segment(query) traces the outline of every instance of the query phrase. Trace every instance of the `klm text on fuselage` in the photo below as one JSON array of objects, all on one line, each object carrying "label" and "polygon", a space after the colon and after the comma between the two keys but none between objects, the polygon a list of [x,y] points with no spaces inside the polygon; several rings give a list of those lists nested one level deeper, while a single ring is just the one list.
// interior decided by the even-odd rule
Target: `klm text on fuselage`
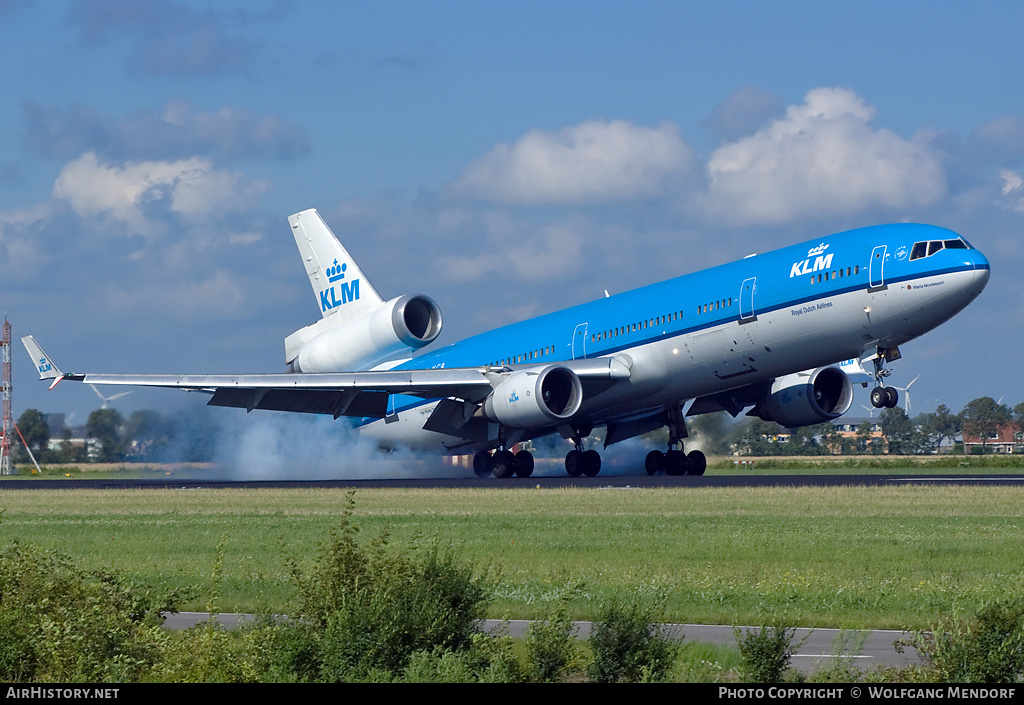
[{"label": "klm text on fuselage", "polygon": [[[834,253],[824,254],[824,251],[828,248],[828,244],[822,244],[809,250],[807,259],[801,262],[794,263],[791,268],[790,278],[822,270],[830,269]],[[812,257],[814,261],[812,266]]]}]

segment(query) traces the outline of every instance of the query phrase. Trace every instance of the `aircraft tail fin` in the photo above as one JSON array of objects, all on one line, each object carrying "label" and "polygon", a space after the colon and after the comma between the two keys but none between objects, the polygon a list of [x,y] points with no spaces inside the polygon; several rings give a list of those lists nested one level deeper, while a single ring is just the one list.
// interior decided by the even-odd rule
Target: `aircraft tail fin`
[{"label": "aircraft tail fin", "polygon": [[33,336],[29,335],[22,338],[22,342],[36,367],[41,380],[53,379],[52,388],[63,377],[63,373],[58,368],[35,340]]},{"label": "aircraft tail fin", "polygon": [[378,307],[383,301],[377,292],[364,276],[358,266],[315,209],[309,209],[293,215],[288,219],[318,306],[324,319],[333,319],[338,322],[350,320]]}]

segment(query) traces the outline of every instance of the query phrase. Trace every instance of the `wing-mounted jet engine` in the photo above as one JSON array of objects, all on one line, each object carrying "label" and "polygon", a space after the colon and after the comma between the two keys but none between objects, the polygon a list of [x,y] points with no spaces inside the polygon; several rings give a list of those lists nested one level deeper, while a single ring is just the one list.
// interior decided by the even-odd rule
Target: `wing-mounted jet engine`
[{"label": "wing-mounted jet engine", "polygon": [[515,372],[497,386],[492,394],[485,400],[483,411],[486,418],[500,423],[509,428],[523,429],[550,426],[568,419],[579,410],[583,396],[582,384],[578,376],[565,366],[552,365],[541,369],[528,369]]},{"label": "wing-mounted jet engine", "polygon": [[774,421],[787,428],[817,424],[837,418],[849,410],[853,400],[853,388],[849,377],[837,367],[822,367],[777,378],[772,384],[770,389],[747,414],[768,421]]},{"label": "wing-mounted jet engine", "polygon": [[294,333],[285,339],[286,361],[290,371],[302,373],[326,373],[367,369],[404,357],[435,340],[442,328],[441,310],[431,298],[421,295],[403,296],[384,302],[314,208],[291,216],[289,222],[322,315],[321,320]]}]

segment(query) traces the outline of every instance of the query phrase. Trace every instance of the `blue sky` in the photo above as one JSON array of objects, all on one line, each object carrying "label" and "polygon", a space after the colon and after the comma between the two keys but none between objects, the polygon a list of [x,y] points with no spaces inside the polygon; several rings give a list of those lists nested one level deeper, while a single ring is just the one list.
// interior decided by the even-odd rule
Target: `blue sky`
[{"label": "blue sky", "polygon": [[[0,129],[0,293],[17,339],[32,332],[66,372],[275,372],[283,367],[283,337],[319,317],[286,224],[288,214],[317,207],[385,297],[422,292],[438,301],[446,317],[440,345],[492,327],[741,257],[852,227],[895,221],[929,222],[959,231],[993,260],[993,279],[980,301],[942,328],[906,346],[890,381],[900,387],[914,378],[914,413],[944,402],[956,411],[978,395],[1024,402],[1015,354],[1021,345],[1024,196],[1024,6],[1019,3],[585,2],[156,2],[0,0]],[[89,389],[66,383],[47,393],[18,345],[14,351],[14,410],[75,413],[78,423],[100,402]],[[114,403],[124,414],[141,407],[170,411],[196,399],[172,392],[134,392]]]}]

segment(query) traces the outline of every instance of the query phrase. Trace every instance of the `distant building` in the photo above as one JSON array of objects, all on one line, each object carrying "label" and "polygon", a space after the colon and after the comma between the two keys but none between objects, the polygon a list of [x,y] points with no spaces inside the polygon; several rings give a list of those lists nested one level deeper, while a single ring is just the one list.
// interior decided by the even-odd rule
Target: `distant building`
[{"label": "distant building", "polygon": [[858,431],[862,425],[866,422],[870,423],[871,432],[868,436],[868,440],[872,443],[877,441],[884,444],[885,439],[878,420],[866,417],[841,417],[832,421],[832,424],[843,439],[849,439],[855,441],[859,441]]},{"label": "distant building", "polygon": [[[985,440],[984,446],[993,452],[1010,454],[1014,453],[1017,443],[1015,436],[1016,430],[1015,424],[1009,423],[998,427],[994,434]],[[969,433],[965,431],[963,435],[964,450],[965,454],[970,454],[973,447],[979,447],[983,446],[981,437]]]}]

